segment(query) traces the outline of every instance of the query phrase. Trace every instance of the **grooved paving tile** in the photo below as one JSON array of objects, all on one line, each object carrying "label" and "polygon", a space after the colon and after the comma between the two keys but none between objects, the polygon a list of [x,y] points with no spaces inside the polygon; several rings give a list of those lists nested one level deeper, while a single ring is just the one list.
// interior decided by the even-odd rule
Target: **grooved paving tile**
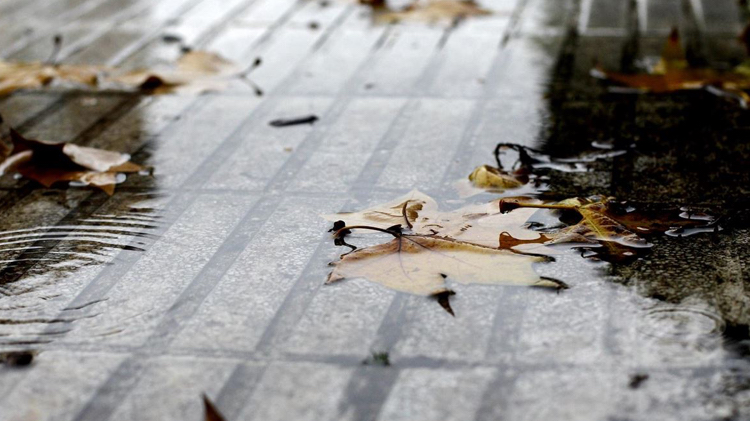
[{"label": "grooved paving tile", "polygon": [[381,56],[366,70],[362,86],[356,87],[358,93],[364,95],[403,95],[411,93],[421,74],[425,72],[431,57],[437,53],[437,47],[444,30],[440,28],[394,28],[377,53]]},{"label": "grooved paving tile", "polygon": [[[240,143],[233,154],[209,175],[206,184],[206,188],[218,188],[248,190],[263,190],[270,182],[277,181],[279,177],[288,181],[289,174],[279,172],[284,164],[306,141],[314,132],[325,132],[325,127],[331,123],[326,121],[326,112],[332,102],[330,98],[322,97],[292,97],[266,102],[268,107],[252,119],[245,129],[235,135],[240,137]],[[275,127],[268,125],[271,120],[295,118],[310,115],[320,116],[322,120],[314,123],[284,127]]]},{"label": "grooved paving tile", "polygon": [[[417,101],[416,110],[410,119],[408,127],[393,151],[391,158],[377,182],[378,187],[405,189],[417,188],[426,190],[437,185],[453,154],[445,151],[453,152],[460,142],[465,125],[474,108],[474,101],[458,99],[422,99]],[[418,161],[413,157],[418,156]]]},{"label": "grooved paving tile", "polygon": [[[36,363],[17,384],[15,384],[10,392],[0,397],[0,405],[3,409],[0,413],[0,421],[11,421],[31,419],[48,420],[64,420],[71,419],[111,371],[117,366],[122,357],[114,355],[78,352],[74,353],[51,351],[38,356]],[[6,376],[1,374],[0,379],[5,380]],[[12,374],[8,379],[13,380]]]},{"label": "grooved paving tile", "polygon": [[123,101],[119,97],[100,97],[91,95],[71,98],[60,109],[44,117],[42,121],[31,129],[22,134],[28,138],[46,140],[52,139],[62,142],[69,142],[107,113],[111,111]]},{"label": "grooved paving tile", "polygon": [[383,32],[383,27],[363,30],[349,29],[344,29],[342,34],[327,42],[306,62],[300,65],[293,83],[283,87],[284,91],[291,94],[310,95],[328,95],[335,94],[345,87],[348,80],[361,64],[370,56],[375,43]]},{"label": "grooved paving tile", "polygon": [[209,396],[215,396],[229,375],[234,364],[227,361],[216,362],[188,357],[167,357],[150,360],[146,370],[139,380],[133,391],[117,408],[108,420],[115,421],[179,421],[193,419],[204,411],[200,396],[204,393]]},{"label": "grooved paving tile", "polygon": [[[253,197],[201,195],[195,202],[141,258],[108,294],[109,299],[97,305],[98,316],[78,321],[76,331],[66,337],[65,341],[80,341],[97,344],[111,344],[138,345],[142,343],[180,291],[186,286],[207,262],[230,231],[254,202]],[[86,336],[86,330],[104,325],[122,329],[124,334],[100,338]]]},{"label": "grooved paving tile", "polygon": [[495,313],[493,304],[502,300],[503,290],[509,287],[467,286],[458,284],[450,286],[457,294],[450,299],[451,306],[457,317],[451,316],[433,299],[419,296],[407,297],[401,337],[393,349],[394,359],[409,357],[427,357],[468,362],[484,360]]},{"label": "grooved paving tile", "polygon": [[176,23],[166,28],[163,33],[179,38],[182,44],[188,46],[193,46],[200,36],[218,21],[232,16],[231,14],[237,8],[247,3],[250,0],[203,0],[199,4],[177,19]]},{"label": "grooved paving tile", "polygon": [[431,84],[427,90],[429,94],[441,97],[471,98],[480,96],[484,93],[487,73],[495,57],[499,52],[500,42],[508,20],[502,20],[485,30],[457,29],[450,36],[441,51],[440,66]]},{"label": "grooved paving tile", "polygon": [[[304,315],[283,347],[284,351],[302,354],[333,355],[344,352],[356,355],[367,355],[370,351],[375,336],[393,298],[396,293],[376,284],[361,280],[347,280],[320,289],[311,302]],[[335,254],[331,260],[337,259]]]},{"label": "grooved paving tile", "polygon": [[[616,391],[626,391],[629,379],[626,373],[615,371],[608,367],[603,367],[599,370],[576,370],[575,374],[568,372],[561,373],[554,370],[524,371],[520,373],[511,396],[505,415],[509,420],[528,421],[546,419],[575,419],[583,421],[594,421],[608,419],[616,415],[612,408],[616,406]],[[541,389],[545,390],[544,397],[540,399]]]},{"label": "grooved paving tile", "polygon": [[[185,323],[184,328],[173,344],[175,348],[202,348],[216,350],[228,349],[233,350],[252,351],[292,287],[304,273],[303,271],[315,249],[320,244],[321,234],[329,224],[318,216],[317,212],[335,212],[342,205],[342,201],[335,201],[297,197],[284,200],[275,207],[270,207],[268,216],[259,222],[261,226],[216,287],[207,297],[194,317]],[[217,312],[215,308],[225,308],[229,310]],[[288,253],[293,247],[296,253]]]},{"label": "grooved paving tile", "polygon": [[240,25],[249,26],[254,26],[269,25],[274,23],[281,19],[291,9],[301,3],[297,0],[254,0],[245,11],[235,18],[234,22]]},{"label": "grooved paving tile", "polygon": [[58,100],[57,95],[47,95],[41,96],[32,95],[28,96],[12,96],[0,102],[0,110],[5,121],[17,127],[23,124],[29,119],[36,115],[51,105]]},{"label": "grooved paving tile", "polygon": [[439,419],[449,421],[457,421],[472,418],[480,403],[484,391],[493,375],[493,368],[476,368],[464,370],[416,369],[401,370],[397,381],[376,419],[381,421],[394,420]]},{"label": "grooved paving tile", "polygon": [[[157,138],[165,128],[181,119],[185,110],[190,106],[190,102],[181,97],[159,96],[157,97],[146,97],[139,99],[139,103],[131,110],[120,118],[89,142],[89,146],[107,149],[113,149],[117,146],[118,150],[134,153],[136,148]],[[122,144],[129,145],[133,143],[135,147],[134,149],[122,149]]]},{"label": "grooved paving tile", "polygon": [[[165,136],[160,136],[154,143],[152,147],[152,158],[151,162],[154,168],[154,176],[161,187],[175,187],[186,181],[205,158],[233,136],[235,132],[259,104],[260,100],[253,97],[232,97],[214,96],[206,99],[202,106],[183,116],[179,124]],[[208,178],[218,168],[206,168],[207,173],[203,178]]]},{"label": "grooved paving tile", "polygon": [[391,126],[405,104],[405,98],[358,98],[352,100],[334,123],[330,126],[317,149],[310,155],[288,187],[289,191],[343,192],[349,190],[359,173]]},{"label": "grooved paving tile", "polygon": [[247,403],[238,419],[252,419],[272,421],[293,419],[303,421],[315,421],[323,419],[340,419],[338,404],[345,391],[344,389],[353,369],[323,364],[301,363],[274,363],[266,371],[252,398]]}]

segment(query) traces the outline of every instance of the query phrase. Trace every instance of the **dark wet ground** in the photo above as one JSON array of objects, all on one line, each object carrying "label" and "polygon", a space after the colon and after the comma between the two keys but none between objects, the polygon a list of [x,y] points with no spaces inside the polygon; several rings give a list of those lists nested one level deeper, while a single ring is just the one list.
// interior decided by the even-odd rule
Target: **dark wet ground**
[{"label": "dark wet ground", "polygon": [[[18,93],[0,101],[0,113],[28,136],[76,143],[131,153],[134,161],[155,166],[154,177],[132,176],[111,196],[84,188],[46,188],[5,175],[0,181],[0,351],[38,351],[30,367],[0,366],[0,420],[200,420],[204,391],[229,420],[741,420],[750,418],[750,297],[748,275],[749,113],[732,101],[703,92],[645,95],[613,93],[588,74],[595,61],[612,69],[631,70],[639,60],[656,57],[672,25],[681,28],[692,61],[725,68],[744,59],[745,51],[735,40],[745,19],[733,0],[636,1],[488,0],[480,3],[497,13],[452,25],[373,25],[367,8],[352,3],[279,0],[55,1],[7,0],[0,5],[0,54],[10,60],[46,59],[54,32],[64,34],[63,62],[120,65],[134,69],[179,57],[180,43],[215,51],[245,66],[262,57],[251,77],[266,93],[260,98],[243,82],[224,92],[195,97],[50,92]],[[533,289],[463,285],[452,299],[455,319],[428,298],[400,294],[359,279],[323,287],[329,266],[342,250],[333,246],[321,213],[361,209],[418,188],[450,208],[496,196],[459,197],[453,185],[478,165],[493,163],[492,150],[497,142],[521,143],[563,158],[597,150],[593,144],[610,144],[629,153],[591,164],[591,172],[552,173],[545,195],[551,198],[604,194],[627,200],[639,209],[687,207],[720,216],[722,231],[685,237],[653,236],[654,247],[638,261],[610,264],[572,254],[537,268],[539,273],[566,281],[572,288],[559,294]],[[313,124],[276,128],[268,121],[313,114],[321,118]]]}]

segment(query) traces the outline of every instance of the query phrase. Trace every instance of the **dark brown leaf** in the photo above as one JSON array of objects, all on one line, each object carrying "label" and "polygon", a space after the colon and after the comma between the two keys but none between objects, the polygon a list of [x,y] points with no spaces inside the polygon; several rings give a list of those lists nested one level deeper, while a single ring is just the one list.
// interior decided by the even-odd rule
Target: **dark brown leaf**
[{"label": "dark brown leaf", "polygon": [[55,143],[46,141],[27,139],[11,128],[8,128],[10,148],[4,138],[2,143],[4,147],[0,150],[4,155],[0,161],[0,173],[17,172],[26,177],[34,180],[49,188],[57,182],[74,181],[98,187],[110,195],[114,193],[114,186],[124,179],[124,173],[140,172],[145,168],[129,161],[130,155],[116,152],[103,150],[66,143]]},{"label": "dark brown leaf", "polygon": [[221,413],[218,410],[207,396],[207,395],[203,394],[202,397],[204,405],[205,415],[205,421],[225,421],[225,419]]}]

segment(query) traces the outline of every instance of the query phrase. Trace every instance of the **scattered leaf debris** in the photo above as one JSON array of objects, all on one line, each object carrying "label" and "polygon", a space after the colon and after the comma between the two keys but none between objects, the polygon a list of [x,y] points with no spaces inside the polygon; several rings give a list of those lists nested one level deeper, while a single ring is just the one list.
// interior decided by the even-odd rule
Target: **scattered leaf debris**
[{"label": "scattered leaf debris", "polygon": [[178,60],[174,66],[162,69],[148,69],[111,76],[105,79],[103,83],[120,84],[127,88],[136,87],[145,92],[152,94],[162,94],[175,92],[196,94],[211,91],[223,90],[227,86],[229,79],[242,75],[238,66],[214,53],[195,50],[183,54]]},{"label": "scattered leaf debris", "polygon": [[183,93],[194,94],[225,89],[231,79],[238,79],[249,83],[258,95],[262,95],[262,91],[248,78],[248,74],[261,63],[259,58],[246,70],[242,70],[235,64],[214,53],[205,51],[189,51],[182,55],[174,65],[161,68],[145,69],[126,72],[111,67],[95,65],[69,65],[55,63],[60,41],[55,37],[55,48],[49,60],[45,62],[10,62],[0,60],[0,97],[24,89],[40,89],[50,86],[58,86],[71,89],[78,88],[113,90],[139,91],[148,94]]},{"label": "scattered leaf debris", "polygon": [[4,364],[10,367],[25,367],[30,365],[33,361],[36,353],[33,351],[10,351],[0,353],[0,364]]},{"label": "scattered leaf debris", "polygon": [[[706,214],[701,213],[697,216],[684,211],[680,215],[679,219],[671,217],[668,212],[638,212],[633,209],[629,209],[611,197],[593,196],[589,198],[573,198],[551,203],[528,202],[512,198],[499,200],[500,212],[510,212],[520,208],[548,209],[563,212],[561,221],[567,212],[577,214],[578,222],[570,223],[567,227],[540,234],[547,240],[525,240],[501,236],[501,243],[513,247],[523,244],[538,243],[549,245],[566,243],[575,244],[597,244],[604,247],[595,253],[602,258],[618,260],[635,257],[638,249],[646,249],[652,246],[643,236],[657,232],[661,232],[675,236],[675,230],[696,230],[702,232],[709,230],[720,230],[716,219]],[[546,254],[544,249],[534,248],[535,253]]]},{"label": "scattered leaf debris", "polygon": [[[505,214],[501,212],[499,200],[479,205],[472,205],[450,212],[441,212],[432,198],[415,190],[390,202],[357,212],[329,215],[323,217],[335,221],[332,230],[335,244],[352,248],[350,252],[343,254],[337,262],[331,264],[334,268],[327,279],[328,284],[349,278],[363,278],[395,290],[434,298],[450,314],[454,314],[448,299],[455,294],[448,283],[538,286],[560,289],[568,287],[563,282],[539,277],[531,266],[549,260],[542,256],[525,254],[502,248],[504,235],[539,241],[543,236],[522,226],[535,209],[521,209],[518,214]],[[389,242],[359,249],[347,243],[345,238],[353,232],[361,230],[383,233],[394,237]],[[526,203],[533,203],[533,199],[525,198]]]},{"label": "scattered leaf debris", "polygon": [[[356,212],[323,215],[324,218],[332,222],[345,223],[339,227],[363,225],[384,229],[400,224],[411,230],[416,235],[436,235],[485,247],[496,248],[500,246],[500,234],[504,233],[520,239],[530,240],[539,238],[540,234],[523,227],[527,220],[536,210],[532,209],[522,209],[515,213],[502,213],[500,207],[500,199],[488,203],[468,206],[449,212],[440,211],[436,201],[427,195],[417,190],[413,190],[405,195],[386,203]],[[528,203],[542,203],[529,198],[522,197],[514,199]]]},{"label": "scattered leaf debris", "polygon": [[131,162],[128,154],[75,145],[70,143],[56,143],[40,140],[27,139],[8,125],[0,118],[0,174],[16,172],[27,178],[34,180],[48,188],[59,182],[74,182],[97,187],[110,195],[114,193],[115,185],[124,181],[126,173],[135,173],[145,171],[145,167]]},{"label": "scattered leaf debris", "polygon": [[402,21],[419,21],[431,23],[445,21],[452,23],[468,17],[485,16],[492,14],[490,10],[484,9],[472,0],[416,0],[402,9],[396,10],[390,7],[386,1],[378,0],[360,0],[361,3],[372,7],[375,21],[383,23],[394,23]]},{"label": "scattered leaf debris", "polygon": [[387,367],[391,365],[389,358],[389,352],[372,352],[371,356],[362,361],[362,365],[373,365]]},{"label": "scattered leaf debris", "polygon": [[747,108],[750,101],[750,96],[745,91],[750,89],[750,62],[746,61],[730,71],[721,71],[710,68],[698,68],[690,67],[684,52],[678,30],[674,28],[670,34],[663,49],[661,57],[658,63],[646,73],[630,74],[609,71],[599,66],[595,67],[591,72],[592,76],[614,82],[618,84],[644,92],[665,93],[687,90],[705,89],[713,94],[736,98],[742,107]]},{"label": "scattered leaf debris", "polygon": [[204,405],[205,417],[205,421],[225,421],[224,417],[218,410],[215,406],[207,396],[207,395],[203,394],[202,397]]},{"label": "scattered leaf debris", "polygon": [[[438,293],[432,295],[432,296],[444,310],[448,312],[450,315],[455,317],[455,314],[451,306],[450,301],[450,297],[456,294],[454,290],[446,290]],[[443,275],[444,279],[447,276]]]},{"label": "scattered leaf debris", "polygon": [[26,89],[38,89],[55,84],[65,84],[70,86],[87,87],[98,87],[100,75],[106,70],[103,66],[81,65],[69,65],[51,64],[44,62],[20,63],[8,62],[0,60],[0,96],[4,96],[17,90]]},{"label": "scattered leaf debris", "polygon": [[528,181],[528,177],[523,178],[522,174],[518,176],[488,165],[483,165],[478,167],[469,175],[469,179],[474,186],[482,189],[500,192],[510,189],[521,187]]},{"label": "scattered leaf debris", "polygon": [[638,389],[645,381],[649,379],[649,374],[639,373],[631,376],[630,379],[628,386],[632,389]]},{"label": "scattered leaf debris", "polygon": [[[538,188],[541,184],[537,171],[547,169],[566,172],[584,172],[590,168],[585,164],[599,160],[610,158],[624,154],[626,150],[613,150],[593,152],[570,158],[554,158],[537,150],[523,145],[512,143],[498,143],[493,151],[497,167],[489,165],[482,165],[478,167],[469,175],[468,179],[472,186],[469,190],[458,184],[459,191],[466,191],[461,196],[470,196],[478,192],[471,189],[494,193],[502,193],[507,190],[519,188],[529,183]],[[503,166],[503,156],[512,151],[518,155],[512,164]]]},{"label": "scattered leaf debris", "polygon": [[[439,211],[436,200],[414,189],[409,193],[391,201],[356,212],[323,215],[327,220],[335,221],[332,230],[335,245],[350,247],[350,251],[331,264],[334,268],[327,279],[328,284],[350,278],[363,278],[395,290],[434,298],[447,313],[454,315],[449,299],[456,293],[449,287],[452,283],[539,286],[563,289],[568,286],[559,281],[538,276],[532,266],[560,253],[556,245],[597,250],[592,254],[608,260],[625,260],[636,256],[637,251],[653,246],[642,236],[656,230],[668,233],[668,229],[702,226],[716,222],[706,213],[683,210],[678,221],[673,223],[666,219],[656,221],[611,197],[595,196],[546,203],[529,197],[502,198],[485,204],[471,205],[447,212]],[[394,237],[388,242],[362,248],[347,243],[347,237],[362,230],[386,234]],[[542,231],[526,222],[539,208],[559,212],[562,224]]]},{"label": "scattered leaf debris", "polygon": [[296,125],[309,124],[313,124],[320,119],[315,115],[311,115],[307,116],[287,119],[276,119],[269,122],[269,125],[276,127],[283,127]]}]

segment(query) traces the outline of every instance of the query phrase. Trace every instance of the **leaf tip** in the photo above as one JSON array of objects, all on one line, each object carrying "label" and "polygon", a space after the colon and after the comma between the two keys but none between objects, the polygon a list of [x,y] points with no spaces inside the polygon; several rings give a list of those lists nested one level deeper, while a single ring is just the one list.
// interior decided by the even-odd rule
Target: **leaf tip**
[{"label": "leaf tip", "polygon": [[223,416],[214,405],[205,393],[203,393],[202,398],[204,405],[205,421],[225,421],[225,418]]},{"label": "leaf tip", "polygon": [[[452,316],[455,317],[455,314],[450,304],[450,296],[457,294],[452,290],[449,289],[432,294],[432,297],[437,300],[438,304],[447,312]],[[439,274],[444,278],[448,277],[443,274]]]}]

